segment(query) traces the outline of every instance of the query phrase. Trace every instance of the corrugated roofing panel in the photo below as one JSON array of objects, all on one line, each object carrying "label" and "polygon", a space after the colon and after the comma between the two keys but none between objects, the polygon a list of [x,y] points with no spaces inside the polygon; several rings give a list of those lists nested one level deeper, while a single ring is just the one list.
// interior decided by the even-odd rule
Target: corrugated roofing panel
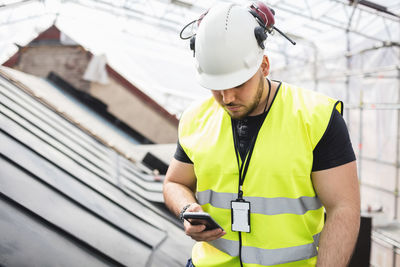
[{"label": "corrugated roofing panel", "polygon": [[94,139],[76,126],[19,88],[17,80],[12,82],[0,76],[0,158],[0,265],[13,266],[29,265],[34,266],[119,266],[182,266],[190,255],[191,241],[161,205],[154,205],[150,200],[162,202],[162,184],[153,179],[148,169],[136,165]]},{"label": "corrugated roofing panel", "polygon": [[116,266],[116,262],[111,259],[104,257],[95,250],[90,248],[86,248],[76,239],[67,235],[57,227],[48,223],[41,218],[29,212],[23,207],[11,200],[0,194],[0,232],[1,236],[0,249],[0,263],[4,266],[41,266],[54,266],[67,267],[76,265],[78,262],[80,266]]},{"label": "corrugated roofing panel", "polygon": [[[79,179],[75,179],[66,173],[64,169],[59,169],[50,162],[43,161],[43,159],[15,140],[6,135],[0,137],[1,142],[3,145],[0,151],[10,161],[27,171],[39,181],[46,184],[53,189],[61,193],[77,205],[84,207],[87,211],[103,219],[115,227],[122,229],[130,235],[139,239],[150,246],[154,246],[161,241],[164,235],[163,231],[150,225],[135,213],[123,209],[116,203],[111,201],[105,196],[100,193],[95,191],[88,185],[83,185]],[[136,227],[140,227],[144,231],[138,232]]]},{"label": "corrugated roofing panel", "polygon": [[[126,266],[144,266],[151,252],[151,246],[140,240],[133,241],[132,238],[109,224],[92,213],[87,211],[85,207],[80,205],[69,198],[59,191],[52,188],[42,182],[35,177],[27,170],[21,170],[21,167],[2,160],[0,164],[3,173],[0,182],[0,186],[3,194],[14,201],[23,206],[31,212],[44,219],[49,223],[58,227],[73,237],[82,240],[91,248],[95,248],[103,254]],[[137,258],[136,254],[143,255]]]},{"label": "corrugated roofing panel", "polygon": [[[87,150],[93,153],[98,156],[106,156],[109,150],[103,146],[98,144],[100,143],[89,136],[77,127],[71,127],[71,122],[64,120],[60,120],[60,116],[53,112],[33,98],[22,91],[18,90],[2,77],[0,77],[0,86],[4,89],[3,93],[10,98],[15,102],[26,108],[31,112],[44,121],[51,125],[56,130],[63,133],[65,137],[72,140],[78,144],[82,146]],[[61,100],[55,99],[56,103]],[[39,85],[42,90],[43,87]]]},{"label": "corrugated roofing panel", "polygon": [[[72,97],[45,80],[41,79],[37,77],[8,68],[4,67],[0,67],[0,73],[8,79],[17,81],[23,88],[24,84],[26,88],[30,93],[39,99],[44,103],[51,104],[53,109],[54,109],[68,119],[68,125],[75,124],[100,140],[108,143],[106,145],[113,146],[128,156],[130,152],[130,147],[138,143],[133,138],[128,136],[91,110]],[[84,134],[87,137],[81,137],[87,141],[88,134],[81,131],[80,135]],[[73,131],[79,130],[76,126],[73,130],[70,126],[72,132]]]}]

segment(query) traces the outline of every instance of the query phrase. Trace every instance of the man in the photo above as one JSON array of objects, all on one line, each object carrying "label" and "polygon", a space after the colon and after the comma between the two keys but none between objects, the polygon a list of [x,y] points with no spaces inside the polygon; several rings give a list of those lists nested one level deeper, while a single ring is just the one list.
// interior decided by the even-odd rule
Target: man
[{"label": "man", "polygon": [[[220,4],[210,9],[199,25],[194,47],[198,79],[201,85],[211,90],[212,97],[189,108],[180,120],[178,149],[170,165],[164,184],[164,196],[166,204],[177,217],[186,211],[207,211],[224,229],[205,230],[205,225],[192,225],[187,221],[183,221],[186,234],[198,242],[194,245],[188,266],[336,266],[346,266],[354,249],[359,227],[360,202],[355,160],[347,129],[341,115],[342,103],[320,94],[281,82],[271,81],[267,78],[270,68],[268,57],[264,55],[264,47],[256,33],[260,22],[248,9],[232,4]],[[324,208],[326,212],[326,221],[324,225]]]}]

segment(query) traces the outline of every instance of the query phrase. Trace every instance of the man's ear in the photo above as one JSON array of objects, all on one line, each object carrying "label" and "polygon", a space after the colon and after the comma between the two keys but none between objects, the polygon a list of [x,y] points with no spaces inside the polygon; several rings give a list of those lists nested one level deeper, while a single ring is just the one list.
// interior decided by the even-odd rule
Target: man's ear
[{"label": "man's ear", "polygon": [[264,76],[264,77],[268,76],[270,68],[270,66],[268,56],[264,55],[263,58],[262,64],[261,65],[261,69]]}]

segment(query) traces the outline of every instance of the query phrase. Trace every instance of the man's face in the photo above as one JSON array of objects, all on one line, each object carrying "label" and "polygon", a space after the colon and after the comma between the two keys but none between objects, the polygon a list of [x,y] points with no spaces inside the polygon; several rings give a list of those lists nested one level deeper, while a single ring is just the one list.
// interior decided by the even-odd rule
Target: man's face
[{"label": "man's face", "polygon": [[260,108],[260,104],[264,89],[264,78],[261,72],[259,71],[243,84],[238,86],[234,88],[223,90],[212,90],[213,95],[216,100],[228,113],[233,119],[241,119],[247,116],[252,115],[258,115]]}]

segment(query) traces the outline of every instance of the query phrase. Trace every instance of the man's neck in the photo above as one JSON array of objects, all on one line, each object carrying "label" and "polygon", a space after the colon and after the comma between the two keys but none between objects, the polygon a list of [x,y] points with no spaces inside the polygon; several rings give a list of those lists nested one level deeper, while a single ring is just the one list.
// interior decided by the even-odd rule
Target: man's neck
[{"label": "man's neck", "polygon": [[[252,113],[247,116],[251,117],[256,116],[263,114],[264,112],[265,111],[269,109],[272,103],[279,84],[278,82],[270,81],[271,85],[271,89],[269,94],[269,87],[267,79],[264,84],[264,89],[262,95],[261,100],[257,108]],[[267,102],[267,97],[268,99],[268,105]]]}]

